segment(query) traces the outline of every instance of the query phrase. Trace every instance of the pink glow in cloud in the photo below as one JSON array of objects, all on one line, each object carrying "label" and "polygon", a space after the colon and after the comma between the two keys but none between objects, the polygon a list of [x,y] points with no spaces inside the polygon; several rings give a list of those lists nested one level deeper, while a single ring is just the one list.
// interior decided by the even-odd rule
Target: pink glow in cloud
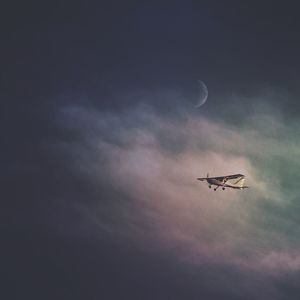
[{"label": "pink glow in cloud", "polygon": [[[89,151],[78,154],[77,163],[82,170],[86,170],[95,183],[105,181],[109,183],[110,188],[127,196],[131,208],[123,215],[122,207],[118,207],[117,218],[125,218],[125,223],[129,226],[109,228],[116,234],[133,236],[132,227],[135,227],[133,239],[145,246],[162,249],[174,254],[179,259],[189,263],[200,264],[204,262],[215,262],[231,264],[239,267],[259,270],[270,269],[300,269],[299,258],[293,258],[288,254],[274,254],[272,244],[281,238],[280,234],[268,231],[255,221],[264,214],[257,205],[262,200],[280,203],[282,195],[278,186],[279,178],[274,174],[272,180],[265,170],[253,165],[253,156],[262,158],[266,155],[264,149],[269,146],[274,155],[279,155],[283,152],[290,150],[281,145],[277,145],[275,139],[265,137],[261,132],[259,122],[250,128],[237,128],[222,122],[216,122],[208,119],[191,116],[179,121],[174,118],[168,117],[143,109],[132,111],[122,115],[106,115],[77,108],[68,110],[69,118],[76,118],[89,146]],[[244,191],[228,190],[215,192],[195,179],[200,176],[206,176],[207,171],[213,176],[235,173],[246,174],[247,184],[252,188]],[[272,119],[268,115],[268,123]]]}]

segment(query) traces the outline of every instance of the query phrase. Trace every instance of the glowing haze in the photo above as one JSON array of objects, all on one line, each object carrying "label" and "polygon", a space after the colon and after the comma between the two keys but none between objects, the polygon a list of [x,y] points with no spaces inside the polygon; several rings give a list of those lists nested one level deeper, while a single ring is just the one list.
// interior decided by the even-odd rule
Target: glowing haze
[{"label": "glowing haze", "polygon": [[[228,265],[242,272],[256,272],[267,277],[300,270],[299,243],[297,239],[299,232],[295,215],[288,212],[299,209],[296,182],[289,182],[294,175],[293,168],[299,167],[299,138],[294,138],[293,131],[298,128],[292,120],[287,124],[277,110],[267,105],[259,106],[259,99],[247,99],[250,104],[248,110],[236,105],[240,100],[236,97],[231,100],[234,108],[230,118],[225,114],[220,118],[187,110],[183,101],[166,113],[152,106],[141,104],[116,113],[103,112],[80,106],[66,106],[60,112],[60,120],[67,129],[78,133],[81,138],[69,144],[65,142],[63,148],[69,153],[73,153],[73,163],[78,172],[100,189],[99,200],[84,206],[84,213],[98,229],[99,233],[105,232],[113,236],[121,236],[150,251],[161,251],[167,253],[182,263],[195,266],[205,264]],[[196,178],[206,176],[207,172],[213,176],[241,173],[246,175],[246,183],[251,188],[243,191],[229,189],[214,191],[209,189],[206,184],[197,182]],[[100,197],[109,197],[109,209],[104,209]],[[273,96],[265,95],[265,104]]]}]

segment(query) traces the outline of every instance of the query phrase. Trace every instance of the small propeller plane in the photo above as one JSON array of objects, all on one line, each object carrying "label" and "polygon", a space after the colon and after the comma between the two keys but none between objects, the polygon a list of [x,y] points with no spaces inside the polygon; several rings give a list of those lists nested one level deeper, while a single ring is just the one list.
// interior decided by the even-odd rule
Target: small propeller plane
[{"label": "small propeller plane", "polygon": [[197,178],[197,180],[204,181],[206,180],[210,189],[212,186],[216,186],[214,189],[215,192],[221,186],[224,191],[226,187],[235,189],[239,189],[241,190],[249,187],[244,185],[245,179],[245,175],[239,174],[230,175],[215,177],[209,177],[209,174],[207,174],[207,177],[201,178]]}]

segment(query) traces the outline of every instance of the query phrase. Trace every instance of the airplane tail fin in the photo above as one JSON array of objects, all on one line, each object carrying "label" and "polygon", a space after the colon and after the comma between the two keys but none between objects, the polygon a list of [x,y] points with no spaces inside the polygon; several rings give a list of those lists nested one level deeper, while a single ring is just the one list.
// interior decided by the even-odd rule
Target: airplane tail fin
[{"label": "airplane tail fin", "polygon": [[244,185],[245,183],[245,177],[242,177],[238,179],[234,184],[236,186],[242,189],[244,188],[248,188],[249,187]]}]

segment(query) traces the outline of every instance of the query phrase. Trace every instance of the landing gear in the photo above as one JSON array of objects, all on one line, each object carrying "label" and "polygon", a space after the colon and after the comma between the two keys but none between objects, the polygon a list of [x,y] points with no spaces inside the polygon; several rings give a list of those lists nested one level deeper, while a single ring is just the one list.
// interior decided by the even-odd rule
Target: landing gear
[{"label": "landing gear", "polygon": [[214,188],[214,191],[218,190],[216,189],[218,188]]},{"label": "landing gear", "polygon": [[210,184],[209,186],[210,190],[212,186]]},{"label": "landing gear", "polygon": [[222,190],[225,190],[225,187],[222,187]]}]

